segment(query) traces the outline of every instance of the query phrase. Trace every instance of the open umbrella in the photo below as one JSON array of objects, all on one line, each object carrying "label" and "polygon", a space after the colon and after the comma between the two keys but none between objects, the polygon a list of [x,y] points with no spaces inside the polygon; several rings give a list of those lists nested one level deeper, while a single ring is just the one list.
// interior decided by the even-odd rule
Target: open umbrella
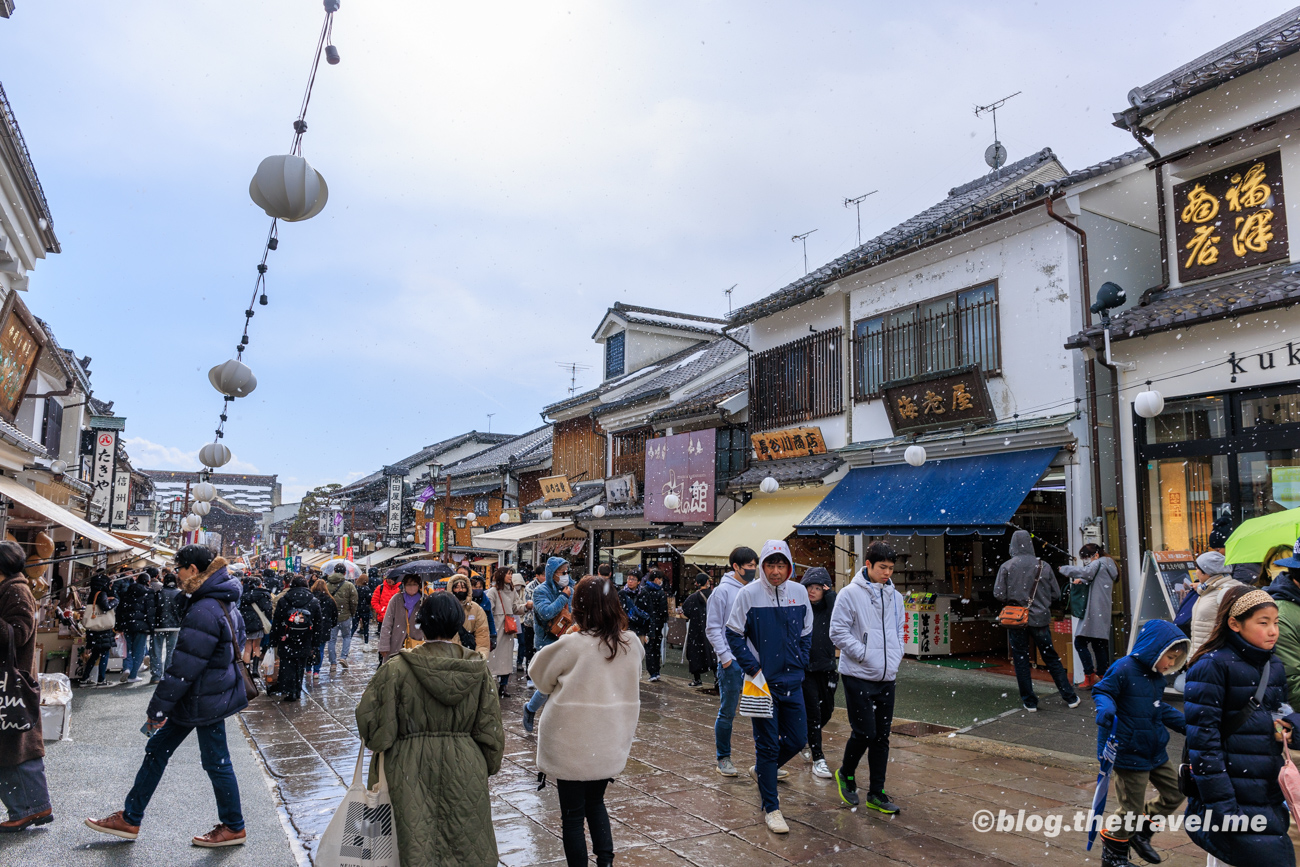
[{"label": "open umbrella", "polygon": [[1300,535],[1300,507],[1245,520],[1235,529],[1226,543],[1225,562],[1229,564],[1244,563],[1260,563],[1271,548],[1278,545],[1293,546]]},{"label": "open umbrella", "polygon": [[386,577],[399,579],[407,575],[416,575],[424,579],[435,579],[448,577],[455,571],[447,564],[438,561],[426,560],[416,560],[398,566],[386,573]]},{"label": "open umbrella", "polygon": [[336,558],[325,562],[317,567],[322,573],[327,575],[334,572],[334,567],[338,564],[343,564],[346,568],[347,577],[351,580],[357,580],[363,575],[363,570],[355,562],[340,558]]},{"label": "open umbrella", "polygon": [[1101,823],[1093,818],[1103,816],[1108,795],[1109,779],[1117,753],[1117,733],[1118,719],[1112,724],[1112,729],[1099,755],[1100,768],[1088,821],[1087,850],[1091,850]]}]

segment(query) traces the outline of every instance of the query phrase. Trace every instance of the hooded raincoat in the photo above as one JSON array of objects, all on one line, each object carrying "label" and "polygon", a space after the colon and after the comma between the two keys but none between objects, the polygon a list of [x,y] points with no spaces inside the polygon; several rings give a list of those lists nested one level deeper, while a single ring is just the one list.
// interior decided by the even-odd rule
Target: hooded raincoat
[{"label": "hooded raincoat", "polygon": [[1118,720],[1117,737],[1118,747],[1115,768],[1149,771],[1169,761],[1166,749],[1169,729],[1182,733],[1186,730],[1183,714],[1164,700],[1165,677],[1155,670],[1156,663],[1171,649],[1181,645],[1182,660],[1168,672],[1172,675],[1185,663],[1190,642],[1178,627],[1166,620],[1150,620],[1143,625],[1131,653],[1112,665],[1103,679],[1093,687],[1092,693],[1096,709],[1099,754],[1111,732],[1113,721]]},{"label": "hooded raincoat", "polygon": [[1277,604],[1279,636],[1273,652],[1283,663],[1290,701],[1300,703],[1300,590],[1291,574],[1300,577],[1300,569],[1293,573],[1285,570],[1274,579],[1267,590]]}]

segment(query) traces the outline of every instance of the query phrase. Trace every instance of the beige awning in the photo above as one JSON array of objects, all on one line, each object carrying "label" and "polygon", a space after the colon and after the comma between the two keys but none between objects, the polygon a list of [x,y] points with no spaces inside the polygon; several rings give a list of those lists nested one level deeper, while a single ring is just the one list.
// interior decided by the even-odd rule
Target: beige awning
[{"label": "beige awning", "polygon": [[132,546],[104,530],[98,528],[64,508],[44,498],[40,494],[8,476],[0,476],[0,493],[27,508],[91,541],[95,542],[113,551],[129,551]]},{"label": "beige awning", "polygon": [[640,552],[645,551],[674,551],[684,555],[691,547],[700,541],[699,539],[674,539],[664,538],[646,540],[613,546],[613,550],[620,551]]},{"label": "beige awning", "polygon": [[794,532],[795,525],[802,521],[835,486],[812,488],[797,488],[789,492],[781,491],[774,494],[759,494],[696,543],[685,557],[692,562],[708,564],[725,565],[732,550],[742,544],[759,551],[767,540],[784,540]]},{"label": "beige awning", "polygon": [[366,567],[377,566],[390,560],[400,555],[408,549],[404,548],[386,547],[377,550],[367,555],[356,560],[357,565]]},{"label": "beige awning", "polygon": [[511,526],[478,535],[473,538],[473,547],[507,551],[514,551],[520,543],[557,536],[574,526],[572,521],[564,520],[544,521],[540,520]]}]

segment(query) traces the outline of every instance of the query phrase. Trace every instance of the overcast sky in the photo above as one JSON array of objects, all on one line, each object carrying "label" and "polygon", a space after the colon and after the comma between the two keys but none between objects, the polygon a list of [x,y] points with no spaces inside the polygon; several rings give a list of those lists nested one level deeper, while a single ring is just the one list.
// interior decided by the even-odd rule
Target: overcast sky
[{"label": "overcast sky", "polygon": [[[590,334],[614,300],[720,317],[733,283],[736,306],[758,299],[803,274],[802,255],[790,235],[815,229],[807,248],[813,267],[855,246],[855,218],[842,199],[879,189],[862,207],[864,239],[900,222],[981,173],[993,126],[971,108],[1021,90],[997,116],[1012,161],[1047,146],[1072,170],[1133,148],[1134,141],[1110,123],[1130,90],[1286,10],[1282,2],[901,3],[609,2],[525,3],[344,0],[333,30],[343,63],[320,68],[303,153],[330,184],[328,207],[311,221],[283,225],[268,275],[271,306],[257,308],[246,358],[259,380],[255,394],[233,406],[225,440],[237,457],[227,469],[280,475],[287,502],[318,483],[352,480],[427,444],[475,428],[515,433],[537,427],[540,407],[565,397],[569,376],[556,362],[591,364],[578,386],[597,384],[600,356]],[[90,3],[20,0],[11,20],[0,20],[0,73],[50,203],[63,252],[38,264],[26,300],[65,346],[92,357],[94,393],[127,418],[128,443],[137,468],[197,469],[197,449],[212,437],[221,403],[205,371],[234,354],[269,219],[248,199],[248,182],[262,157],[287,151],[323,13],[316,0]]]}]

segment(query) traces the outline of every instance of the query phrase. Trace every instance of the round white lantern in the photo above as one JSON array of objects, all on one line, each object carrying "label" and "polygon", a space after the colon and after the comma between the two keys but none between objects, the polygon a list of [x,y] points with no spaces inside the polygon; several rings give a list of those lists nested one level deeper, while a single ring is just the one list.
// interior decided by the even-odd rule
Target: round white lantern
[{"label": "round white lantern", "polygon": [[196,501],[209,502],[216,498],[217,492],[215,488],[211,483],[205,482],[201,482],[192,486],[191,491],[191,495]]},{"label": "round white lantern", "polygon": [[196,501],[191,506],[191,512],[195,515],[202,517],[208,515],[211,509],[211,503],[204,501]]},{"label": "round white lantern", "polygon": [[779,483],[775,478],[768,476],[761,481],[759,488],[761,492],[768,494],[775,493],[780,487]]},{"label": "round white lantern", "polygon": [[201,463],[206,467],[219,468],[229,462],[232,456],[229,448],[219,443],[214,442],[207,444],[201,448],[199,455]]},{"label": "round white lantern", "polygon": [[664,507],[670,511],[677,511],[681,503],[680,497],[675,493],[671,492],[664,497]]},{"label": "round white lantern", "polygon": [[199,529],[202,523],[202,518],[195,514],[191,514],[186,516],[183,522],[186,529],[191,531]]},{"label": "round white lantern", "polygon": [[290,222],[305,220],[319,214],[327,202],[328,188],[324,179],[303,157],[291,155],[276,155],[265,158],[260,164],[250,184],[249,193],[253,201],[269,216]]},{"label": "round white lantern", "polygon": [[551,520],[553,516],[552,511],[548,509],[544,509],[541,513],[540,518],[543,520]]},{"label": "round white lantern", "polygon": [[210,368],[209,375],[210,382],[216,390],[226,396],[238,398],[246,397],[256,388],[257,382],[250,368],[239,361],[232,359]]},{"label": "round white lantern", "polygon": [[603,518],[606,514],[606,509],[604,505],[596,504],[592,510],[592,516],[597,519]]},{"label": "round white lantern", "polygon": [[467,522],[471,524],[475,523],[477,519],[477,516],[473,511],[466,513],[465,518]]},{"label": "round white lantern", "polygon": [[510,516],[508,512],[502,512],[499,517],[499,523],[510,523]]},{"label": "round white lantern", "polygon": [[1134,409],[1138,416],[1145,418],[1154,418],[1162,412],[1164,405],[1163,396],[1157,391],[1149,389],[1136,395],[1134,402]]},{"label": "round white lantern", "polygon": [[911,445],[905,451],[904,457],[907,463],[914,467],[919,467],[925,463],[927,457],[925,449],[919,445]]},{"label": "round white lantern", "polygon": [[67,463],[60,459],[52,462],[51,467],[52,473],[56,475],[63,475],[67,469]]}]

